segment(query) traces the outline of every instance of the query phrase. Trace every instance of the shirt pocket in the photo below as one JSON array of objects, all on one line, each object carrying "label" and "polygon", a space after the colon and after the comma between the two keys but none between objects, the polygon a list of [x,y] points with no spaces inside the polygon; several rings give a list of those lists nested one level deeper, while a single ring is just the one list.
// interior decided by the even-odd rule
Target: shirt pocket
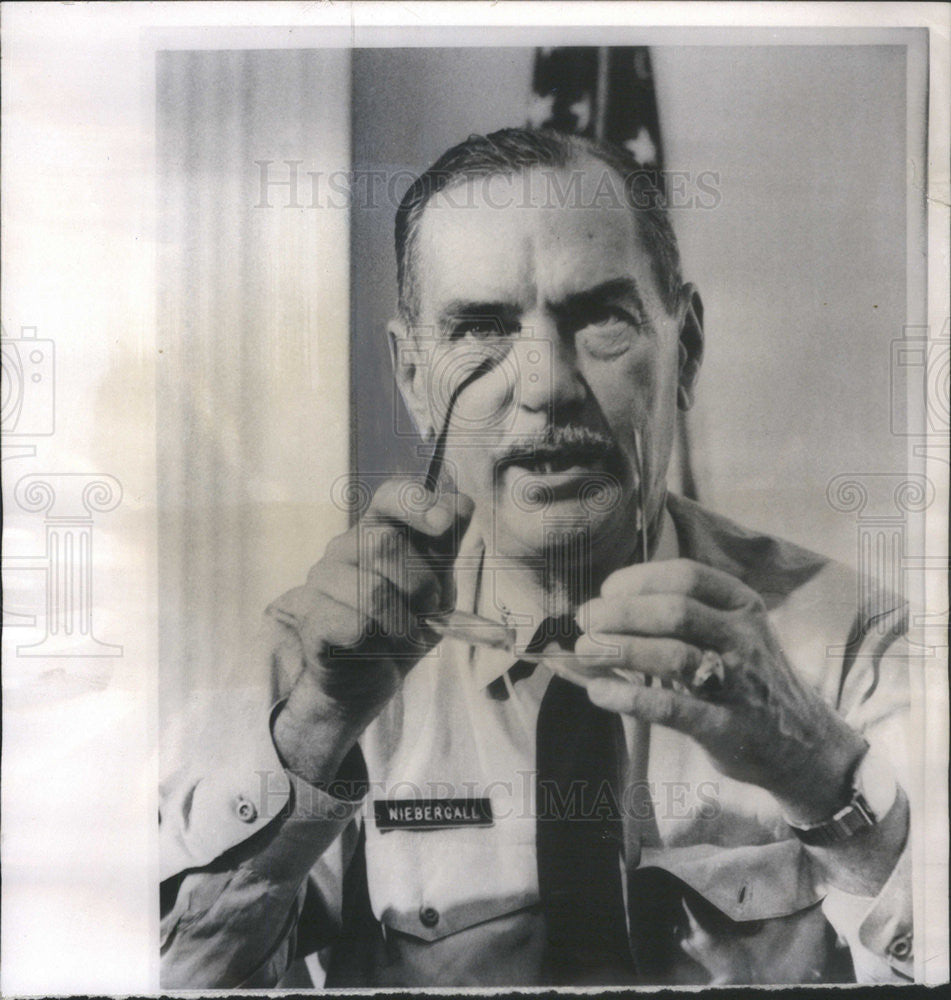
[{"label": "shirt pocket", "polygon": [[[809,872],[807,860],[798,841],[787,840],[762,845],[728,848],[706,845],[660,851],[645,849],[640,866],[630,880],[632,919],[642,902],[667,918],[669,939],[652,935],[672,965],[686,958],[704,969],[709,984],[802,983],[850,979],[849,956],[835,945],[835,937],[819,906],[822,896]],[[658,895],[668,895],[667,909],[655,909]]]},{"label": "shirt pocket", "polygon": [[538,900],[537,877],[533,823],[499,821],[493,827],[413,830],[402,829],[380,832],[369,821],[367,830],[366,853],[370,902],[375,917],[385,926],[427,941],[435,941],[470,927],[537,904]]},{"label": "shirt pocket", "polygon": [[786,916],[812,906],[823,898],[809,870],[809,863],[799,842],[794,838],[760,845],[733,847],[702,845],[680,848],[644,849],[640,868],[654,867],[666,870],[687,885],[733,921],[751,921]]}]

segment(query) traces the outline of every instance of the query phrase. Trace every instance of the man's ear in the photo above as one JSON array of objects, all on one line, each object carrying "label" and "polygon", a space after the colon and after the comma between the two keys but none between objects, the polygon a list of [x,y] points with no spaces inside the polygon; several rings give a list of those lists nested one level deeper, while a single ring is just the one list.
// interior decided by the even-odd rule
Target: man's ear
[{"label": "man's ear", "polygon": [[703,304],[698,291],[692,283],[686,283],[682,291],[679,342],[678,407],[682,410],[687,411],[693,406],[695,389],[703,356],[704,341],[703,324]]},{"label": "man's ear", "polygon": [[395,380],[401,395],[419,434],[427,442],[435,435],[426,376],[432,361],[426,350],[401,319],[393,318],[388,325],[387,334]]}]

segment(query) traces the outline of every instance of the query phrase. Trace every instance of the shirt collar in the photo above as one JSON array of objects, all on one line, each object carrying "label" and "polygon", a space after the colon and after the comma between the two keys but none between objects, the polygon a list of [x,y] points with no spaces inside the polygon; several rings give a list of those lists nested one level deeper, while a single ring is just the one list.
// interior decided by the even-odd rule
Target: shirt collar
[{"label": "shirt collar", "polygon": [[[528,643],[544,613],[540,603],[531,595],[516,589],[507,573],[485,566],[485,544],[481,533],[473,521],[462,540],[455,568],[456,606],[463,610],[479,613],[495,620],[502,620],[503,607],[516,611],[524,621],[515,621],[517,646],[523,647]],[[480,688],[484,688],[503,675],[517,660],[508,651],[476,646],[471,648],[470,662],[476,684]],[[659,561],[677,558],[679,550],[676,528],[665,503],[662,514],[659,540],[651,561]],[[490,572],[494,582],[494,594],[487,593],[486,585]]]}]

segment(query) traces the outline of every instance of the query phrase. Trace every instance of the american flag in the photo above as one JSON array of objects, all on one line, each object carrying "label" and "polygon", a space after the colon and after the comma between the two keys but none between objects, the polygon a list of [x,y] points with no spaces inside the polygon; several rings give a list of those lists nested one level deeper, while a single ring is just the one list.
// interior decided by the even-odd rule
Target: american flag
[{"label": "american flag", "polygon": [[539,49],[536,54],[532,84],[533,96],[528,115],[529,123],[535,127],[544,127],[611,141],[630,150],[643,166],[658,169],[662,168],[662,148],[649,47],[563,47]]}]

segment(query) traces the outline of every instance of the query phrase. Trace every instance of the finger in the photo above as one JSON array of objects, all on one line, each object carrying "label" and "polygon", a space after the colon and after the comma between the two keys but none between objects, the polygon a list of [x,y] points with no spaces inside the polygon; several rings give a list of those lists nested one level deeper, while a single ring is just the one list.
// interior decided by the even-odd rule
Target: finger
[{"label": "finger", "polygon": [[701,649],[691,644],[674,639],[598,633],[586,633],[579,638],[574,651],[578,661],[572,668],[588,676],[605,676],[618,670],[631,671],[686,683],[691,679],[699,666],[703,654]]},{"label": "finger", "polygon": [[596,633],[631,634],[672,637],[703,648],[723,649],[728,646],[731,634],[729,613],[709,606],[691,597],[672,594],[651,594],[633,597],[596,598],[580,608],[577,617],[578,624],[585,632]]},{"label": "finger", "polygon": [[383,574],[408,595],[427,594],[439,588],[440,584],[430,557],[418,551],[412,544],[411,533],[388,522],[376,523],[362,522],[354,529],[332,540],[323,559],[309,570],[307,584],[335,593],[338,580],[346,580],[357,574]]},{"label": "finger", "polygon": [[393,651],[403,648],[427,647],[432,645],[417,624],[416,617],[419,611],[430,612],[438,609],[434,595],[421,602],[418,610],[412,608],[405,595],[386,578],[378,576],[371,581],[363,581],[356,595],[349,593],[345,600],[337,600],[337,595],[319,594],[299,626],[302,641],[310,643],[309,648],[320,650],[321,644],[344,647],[364,646],[368,641]]},{"label": "finger", "polygon": [[397,524],[404,524],[412,529],[430,537],[436,538],[447,534],[451,529],[468,523],[474,509],[473,501],[463,494],[428,490],[424,484],[414,480],[391,479],[383,483],[377,490],[364,519],[391,521]]},{"label": "finger", "polygon": [[349,647],[358,645],[370,635],[389,640],[406,640],[417,645],[422,636],[415,623],[417,614],[439,610],[439,588],[434,579],[433,586],[414,595],[412,600],[388,578],[377,573],[332,572],[333,567],[317,566],[312,572],[308,584],[290,590],[268,606],[266,614],[296,629],[310,657],[317,656],[326,645]]},{"label": "finger", "polygon": [[310,593],[307,606],[299,611],[297,629],[306,659],[313,661],[323,654],[329,646],[348,648],[357,646],[366,634],[368,622],[366,617],[355,605],[338,601],[324,593]]},{"label": "finger", "polygon": [[717,608],[728,610],[743,607],[759,596],[733,575],[689,559],[675,559],[631,565],[612,573],[601,587],[601,597],[608,599],[618,597],[657,594],[683,594]]},{"label": "finger", "polygon": [[371,565],[366,565],[348,570],[338,564],[322,563],[312,569],[306,588],[324,593],[341,603],[359,609],[372,617],[385,581],[393,585],[400,599],[418,611],[434,611],[440,607],[441,586],[436,574],[418,560],[407,568],[405,560]]},{"label": "finger", "polygon": [[730,724],[729,710],[724,707],[661,687],[632,685],[620,679],[597,678],[586,685],[589,698],[593,703],[606,710],[635,716],[643,721],[674,729],[691,736],[702,744],[726,730]]},{"label": "finger", "polygon": [[323,557],[311,570],[312,573],[326,561],[337,563],[356,565],[358,561],[360,539],[358,530],[352,529],[331,539],[327,545]]},{"label": "finger", "polygon": [[[359,577],[371,585],[374,577],[381,576],[389,580],[409,599],[419,599],[440,592],[440,581],[430,557],[422,553],[414,546],[408,532],[390,527],[365,530],[358,552]],[[328,567],[323,573],[332,576],[333,568]]]},{"label": "finger", "polygon": [[300,623],[306,616],[311,597],[306,586],[298,586],[286,592],[269,604],[264,611],[266,615],[294,628],[298,628]]},{"label": "finger", "polygon": [[358,596],[341,594],[339,598],[313,587],[298,587],[284,595],[268,608],[268,612],[295,627],[301,640],[305,656],[312,661],[322,654],[328,646],[344,648],[355,647],[364,639],[374,620],[367,612],[366,602],[361,602]]}]

